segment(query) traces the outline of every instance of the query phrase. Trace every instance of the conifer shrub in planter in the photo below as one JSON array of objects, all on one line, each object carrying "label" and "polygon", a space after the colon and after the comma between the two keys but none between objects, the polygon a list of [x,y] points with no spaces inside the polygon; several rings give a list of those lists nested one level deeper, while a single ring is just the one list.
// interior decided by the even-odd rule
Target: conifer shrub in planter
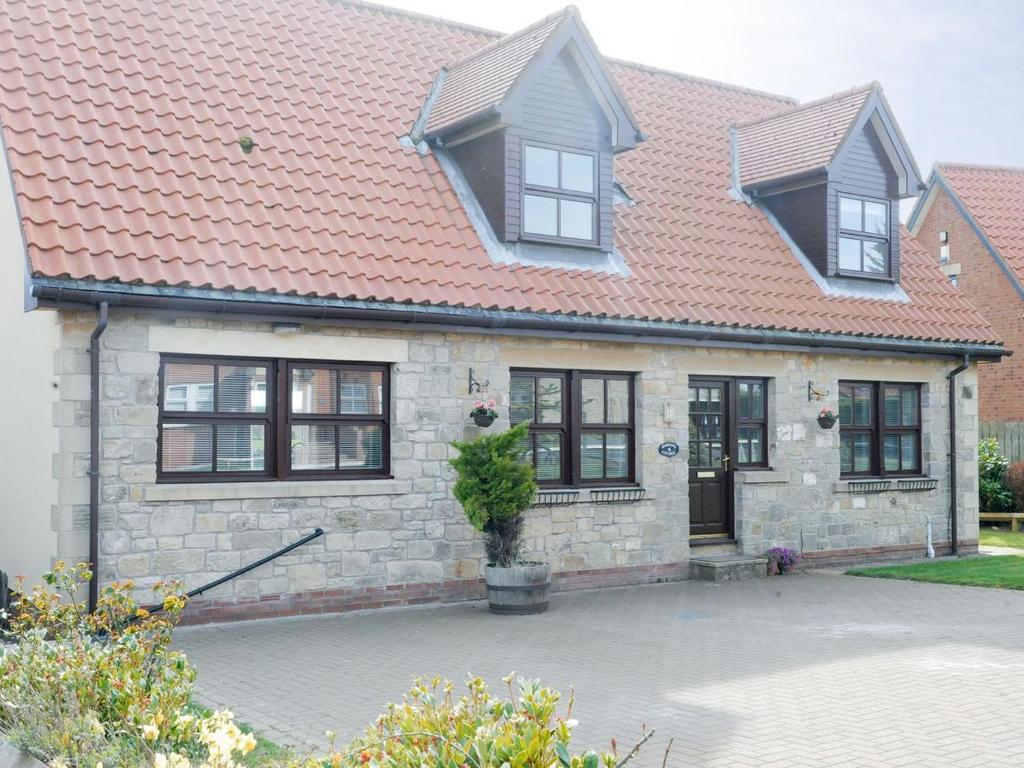
[{"label": "conifer shrub in planter", "polygon": [[450,461],[458,476],[453,491],[471,524],[484,535],[486,549],[489,561],[485,573],[489,605],[492,612],[507,614],[539,613],[547,610],[550,585],[550,564],[528,561],[523,558],[523,536],[524,514],[532,502],[537,489],[532,466],[521,461],[523,443],[527,436],[528,424],[524,422],[505,432],[453,443],[460,453]]}]

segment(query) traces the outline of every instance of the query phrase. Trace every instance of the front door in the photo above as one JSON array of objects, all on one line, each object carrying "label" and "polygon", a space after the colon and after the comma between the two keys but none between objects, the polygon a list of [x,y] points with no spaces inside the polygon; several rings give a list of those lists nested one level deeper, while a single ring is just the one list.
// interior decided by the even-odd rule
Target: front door
[{"label": "front door", "polygon": [[689,502],[691,536],[711,536],[730,537],[732,533],[732,496],[731,458],[728,453],[730,442],[730,381],[718,379],[699,379],[691,376],[689,392]]}]

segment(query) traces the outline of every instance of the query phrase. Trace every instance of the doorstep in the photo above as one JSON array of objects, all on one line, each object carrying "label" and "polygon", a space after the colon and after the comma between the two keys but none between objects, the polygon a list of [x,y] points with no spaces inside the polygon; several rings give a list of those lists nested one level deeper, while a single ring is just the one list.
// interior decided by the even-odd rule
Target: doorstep
[{"label": "doorstep", "polygon": [[767,565],[768,561],[766,557],[737,554],[731,554],[695,555],[691,554],[689,562],[691,578],[704,581],[718,582],[748,580],[763,578],[767,577]]}]

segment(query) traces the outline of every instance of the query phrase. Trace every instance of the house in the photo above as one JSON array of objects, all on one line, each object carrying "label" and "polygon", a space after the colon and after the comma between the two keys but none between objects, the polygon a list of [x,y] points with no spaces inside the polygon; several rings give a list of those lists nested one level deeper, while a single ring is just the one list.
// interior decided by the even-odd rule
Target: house
[{"label": "house", "polygon": [[[913,234],[939,264],[948,276],[984,315],[993,329],[1011,350],[1024,350],[1024,169],[939,163],[933,169],[925,192],[917,202],[908,224]],[[1024,422],[1024,357],[1017,355],[1003,359],[1000,364],[979,366],[978,377],[980,421],[986,423]]]},{"label": "house", "polygon": [[[510,36],[360,2],[316,0],[246,2],[73,0],[60,5],[24,0],[0,18],[0,115],[10,189],[3,201],[5,343],[11,368],[2,385],[10,437],[1,445],[0,570],[38,574],[54,557],[95,562],[101,581],[132,578],[140,590],[165,577],[204,586],[323,529],[324,534],[204,594],[192,607],[194,621],[480,597],[483,545],[452,500],[451,441],[482,432],[468,417],[477,396],[498,400],[497,430],[524,419],[532,424],[526,453],[543,488],[528,519],[529,549],[553,563],[557,589],[679,580],[707,553],[757,555],[774,544],[799,547],[811,563],[923,554],[930,519],[937,551],[973,552],[977,537],[977,363],[1004,355],[999,336],[897,220],[896,204],[922,188],[918,171],[880,86],[872,84],[809,103],[603,57],[572,6]],[[826,430],[816,421],[823,406],[838,410],[841,424]]]}]

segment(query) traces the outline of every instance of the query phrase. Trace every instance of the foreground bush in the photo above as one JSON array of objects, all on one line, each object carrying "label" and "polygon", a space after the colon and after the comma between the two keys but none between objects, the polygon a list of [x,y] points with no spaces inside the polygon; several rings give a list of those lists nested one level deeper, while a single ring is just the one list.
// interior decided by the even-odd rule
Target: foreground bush
[{"label": "foreground bush", "polygon": [[418,680],[400,704],[390,704],[374,725],[342,751],[332,754],[329,761],[333,767],[376,766],[458,768],[499,768],[506,765],[515,768],[584,768],[615,767],[617,758],[612,753],[572,755],[568,748],[575,721],[571,719],[572,697],[563,718],[556,713],[561,694],[535,681],[520,679],[514,692],[510,676],[504,679],[509,686],[508,699],[493,697],[479,677],[468,681],[466,694],[455,699],[453,684],[435,679],[430,684]]},{"label": "foreground bush", "polygon": [[994,438],[979,440],[979,494],[980,512],[1004,512],[1011,511],[1013,506],[1013,497],[1005,482],[1009,462],[1000,452],[998,441]]}]

